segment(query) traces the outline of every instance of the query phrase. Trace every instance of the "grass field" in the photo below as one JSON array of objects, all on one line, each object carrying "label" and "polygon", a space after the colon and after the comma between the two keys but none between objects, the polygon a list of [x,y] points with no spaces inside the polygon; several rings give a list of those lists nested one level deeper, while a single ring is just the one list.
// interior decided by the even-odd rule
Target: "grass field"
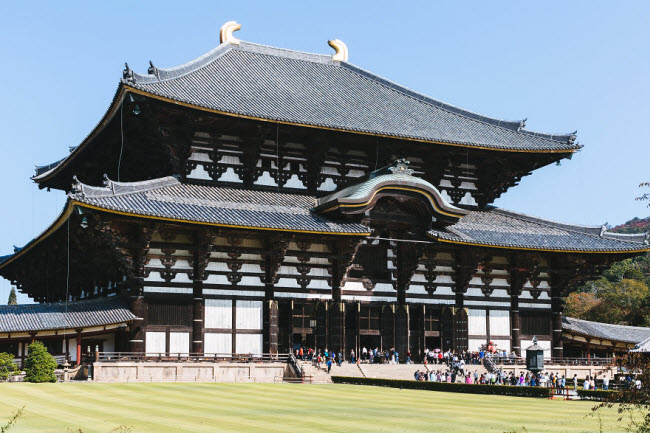
[{"label": "grass field", "polygon": [[[486,432],[523,431],[522,426],[529,432],[600,432],[598,417],[588,416],[593,403],[577,401],[552,401],[541,399],[475,395],[348,385],[252,384],[184,384],[180,383],[140,384],[42,384],[0,384],[0,426],[4,425],[14,411],[26,404],[24,413],[11,433],[26,432],[108,432],[121,425],[132,427],[132,432],[299,432],[417,432],[421,431]],[[623,425],[616,421],[617,415],[611,410],[602,414],[602,432],[623,431]]]}]

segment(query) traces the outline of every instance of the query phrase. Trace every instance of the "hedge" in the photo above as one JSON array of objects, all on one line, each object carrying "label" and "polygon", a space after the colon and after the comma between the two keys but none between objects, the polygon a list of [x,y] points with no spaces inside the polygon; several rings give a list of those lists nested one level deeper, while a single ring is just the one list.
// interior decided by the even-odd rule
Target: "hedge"
[{"label": "hedge", "polygon": [[406,380],[384,379],[335,376],[330,376],[333,382],[338,383],[379,386],[398,388],[424,390],[450,392],[499,395],[544,398],[550,398],[552,394],[552,389],[546,388],[523,386],[493,385],[470,384]]},{"label": "hedge", "polygon": [[599,401],[610,400],[615,400],[617,395],[621,394],[621,391],[611,390],[590,390],[578,389],[577,392],[578,396],[582,399],[594,400]]}]

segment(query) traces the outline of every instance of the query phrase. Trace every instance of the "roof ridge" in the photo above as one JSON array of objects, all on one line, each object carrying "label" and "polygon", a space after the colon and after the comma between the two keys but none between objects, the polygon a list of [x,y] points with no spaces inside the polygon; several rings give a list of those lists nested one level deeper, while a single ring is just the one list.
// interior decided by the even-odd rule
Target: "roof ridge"
[{"label": "roof ridge", "polygon": [[568,316],[563,316],[564,319],[576,321],[589,324],[603,325],[608,326],[626,328],[630,328],[642,330],[646,330],[650,331],[650,327],[635,326],[629,325],[615,324],[607,323],[603,322],[591,321],[585,319],[581,319]]},{"label": "roof ridge", "polygon": [[592,236],[599,238],[605,238],[615,240],[620,242],[636,244],[645,244],[650,235],[649,233],[639,234],[635,234],[629,238],[639,238],[643,235],[643,239],[636,240],[619,238],[619,234],[607,231],[605,224],[598,226],[591,226],[565,223],[541,218],[500,208],[495,207],[491,209],[496,213],[521,219],[525,221],[538,223],[549,226]]},{"label": "roof ridge", "polygon": [[142,181],[132,182],[119,182],[110,180],[107,175],[104,175],[104,186],[101,187],[88,185],[83,183],[75,176],[73,185],[68,196],[72,198],[85,198],[117,196],[149,191],[179,184],[180,182],[176,177],[170,176]]}]

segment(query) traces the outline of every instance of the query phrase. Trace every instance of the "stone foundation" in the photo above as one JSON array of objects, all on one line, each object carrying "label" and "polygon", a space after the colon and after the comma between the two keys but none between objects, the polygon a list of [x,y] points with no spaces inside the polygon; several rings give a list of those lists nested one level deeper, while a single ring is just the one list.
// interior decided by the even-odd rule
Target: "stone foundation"
[{"label": "stone foundation", "polygon": [[290,375],[288,364],[280,363],[217,363],[199,362],[195,363],[165,362],[96,362],[93,366],[92,378],[96,382],[247,382],[270,383],[281,381],[283,377]]}]

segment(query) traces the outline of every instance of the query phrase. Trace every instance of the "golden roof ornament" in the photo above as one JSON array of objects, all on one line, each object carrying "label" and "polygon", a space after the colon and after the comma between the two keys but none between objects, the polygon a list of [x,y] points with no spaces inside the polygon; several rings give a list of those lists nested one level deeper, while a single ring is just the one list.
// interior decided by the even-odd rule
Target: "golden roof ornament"
[{"label": "golden roof ornament", "polygon": [[395,161],[393,166],[387,169],[394,174],[400,174],[413,175],[414,170],[409,167],[410,162],[404,158],[402,158]]},{"label": "golden roof ornament", "polygon": [[239,45],[240,40],[233,36],[233,32],[237,31],[241,29],[241,25],[234,21],[229,21],[223,24],[220,30],[220,43],[229,43]]},{"label": "golden roof ornament", "polygon": [[332,56],[333,61],[343,61],[348,62],[348,49],[345,43],[338,39],[334,40],[329,40],[328,43],[336,52]]}]

